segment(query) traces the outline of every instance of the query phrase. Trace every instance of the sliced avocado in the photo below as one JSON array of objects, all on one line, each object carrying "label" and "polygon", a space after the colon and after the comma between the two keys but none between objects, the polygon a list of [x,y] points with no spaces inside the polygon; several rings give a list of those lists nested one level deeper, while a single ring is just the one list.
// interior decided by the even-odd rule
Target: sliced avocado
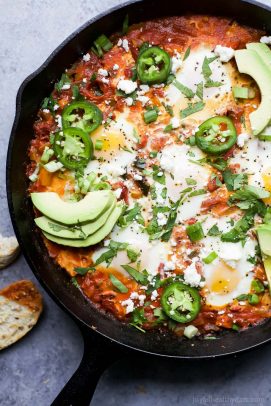
[{"label": "sliced avocado", "polygon": [[57,222],[52,221],[52,220],[45,216],[39,217],[35,219],[36,225],[44,231],[53,235],[61,238],[76,239],[86,239],[90,235],[94,233],[103,226],[116,205],[116,202],[113,202],[110,207],[103,212],[99,217],[92,221],[81,225],[80,224],[71,226],[67,226]]},{"label": "sliced avocado", "polygon": [[269,290],[271,294],[271,256],[263,256],[263,260],[265,271],[267,278],[269,286]]},{"label": "sliced avocado", "polygon": [[235,57],[239,72],[247,74],[251,76],[255,80],[259,87],[261,94],[261,103],[257,110],[250,114],[250,119],[252,130],[254,135],[257,135],[268,125],[271,118],[271,71],[256,52],[252,50],[247,49],[243,50],[237,50],[235,53]]},{"label": "sliced avocado", "polygon": [[267,224],[260,225],[262,226],[257,227],[257,231],[259,243],[260,244],[261,252],[266,255],[271,256],[271,225]]},{"label": "sliced avocado", "polygon": [[101,191],[89,192],[80,202],[66,202],[60,198],[57,193],[51,192],[32,193],[31,198],[34,205],[37,209],[47,217],[58,222],[68,225],[72,225],[92,220],[98,217],[105,209],[110,207],[113,202],[116,198],[112,191],[108,190],[103,190]]},{"label": "sliced avocado", "polygon": [[79,240],[74,240],[62,238],[59,238],[53,235],[43,231],[44,236],[48,239],[58,244],[73,247],[86,247],[97,244],[101,241],[110,233],[117,221],[122,212],[123,208],[123,204],[118,204],[110,215],[108,219],[104,225],[98,230],[93,234],[84,240],[83,239]]},{"label": "sliced avocado", "polygon": [[271,51],[267,45],[263,43],[248,43],[246,46],[247,49],[254,51],[258,54],[261,59],[267,66],[270,70],[271,72]]}]

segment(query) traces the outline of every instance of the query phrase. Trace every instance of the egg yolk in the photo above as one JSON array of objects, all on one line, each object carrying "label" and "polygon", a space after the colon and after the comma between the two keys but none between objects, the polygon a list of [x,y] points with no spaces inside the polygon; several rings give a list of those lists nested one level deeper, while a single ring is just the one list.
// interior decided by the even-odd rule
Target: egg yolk
[{"label": "egg yolk", "polygon": [[[271,192],[271,167],[269,167],[262,175],[262,177],[265,189],[270,192]],[[271,205],[271,197],[264,199],[265,204],[267,204]]]},{"label": "egg yolk", "polygon": [[125,139],[123,134],[119,132],[103,132],[103,133],[99,131],[92,136],[92,141],[95,149],[95,144],[97,140],[101,140],[102,144],[101,149],[99,150],[95,150],[94,152],[96,157],[102,156],[106,156],[107,154],[112,155],[112,152],[117,152],[122,148],[125,146]]},{"label": "egg yolk", "polygon": [[232,291],[236,288],[240,280],[238,272],[233,268],[227,264],[225,262],[221,261],[216,269],[214,270],[209,286],[210,291],[221,295],[230,293]]}]

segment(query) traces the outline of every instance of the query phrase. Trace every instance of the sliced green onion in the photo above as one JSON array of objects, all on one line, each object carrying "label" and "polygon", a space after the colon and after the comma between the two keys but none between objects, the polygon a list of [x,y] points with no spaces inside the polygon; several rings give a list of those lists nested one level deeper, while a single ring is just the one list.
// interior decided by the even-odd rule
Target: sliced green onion
[{"label": "sliced green onion", "polygon": [[232,330],[237,331],[239,331],[240,328],[237,324],[233,323],[232,328]]},{"label": "sliced green onion", "polygon": [[248,294],[248,300],[249,304],[253,305],[257,305],[258,304],[260,300],[258,295],[256,294]]},{"label": "sliced green onion", "polygon": [[271,135],[268,135],[262,134],[258,136],[259,140],[264,141],[271,141]]},{"label": "sliced green onion", "polygon": [[210,253],[207,257],[203,258],[203,262],[206,264],[210,264],[211,263],[218,257],[217,253],[213,251],[213,252]]},{"label": "sliced green onion", "polygon": [[132,267],[128,265],[122,265],[122,269],[123,267],[129,274],[133,278],[138,282],[144,285],[146,285],[148,281],[147,280],[146,276],[142,273],[138,271]]},{"label": "sliced green onion", "polygon": [[196,223],[188,226],[187,225],[186,231],[188,236],[192,242],[195,242],[200,240],[204,237],[204,233],[202,228],[202,224],[199,222]]},{"label": "sliced green onion", "polygon": [[157,120],[158,116],[158,114],[156,110],[155,109],[151,109],[144,112],[144,120],[146,124],[148,124]]},{"label": "sliced green onion", "polygon": [[172,125],[173,124],[170,124],[166,126],[163,131],[165,133],[171,132],[173,128]]},{"label": "sliced green onion", "polygon": [[122,293],[126,293],[128,292],[128,288],[116,277],[112,274],[109,275],[111,281],[114,286],[115,287]]},{"label": "sliced green onion", "polygon": [[107,52],[108,51],[113,47],[113,45],[111,41],[106,37],[107,36],[103,34],[97,38],[94,42],[94,45],[91,49],[97,56],[102,57],[103,55],[103,51]]},{"label": "sliced green onion", "polygon": [[156,151],[152,151],[149,153],[149,157],[152,158],[158,157],[157,156],[158,152]]},{"label": "sliced green onion", "polygon": [[184,332],[184,336],[188,338],[188,339],[192,339],[198,332],[199,331],[198,328],[192,325],[189,325],[185,327]]},{"label": "sliced green onion", "polygon": [[57,171],[61,169],[62,167],[63,169],[63,164],[54,160],[52,161],[51,161],[44,165],[44,167],[47,171],[52,173]]},{"label": "sliced green onion", "polygon": [[111,187],[109,183],[105,182],[100,182],[98,183],[93,185],[92,190],[94,191],[103,190],[107,190],[111,189]]},{"label": "sliced green onion", "polygon": [[265,288],[263,284],[260,280],[257,279],[252,281],[251,286],[252,291],[254,291],[256,293],[261,293],[265,291]]},{"label": "sliced green onion", "polygon": [[99,139],[97,139],[95,143],[95,150],[102,150],[103,146],[103,140]]},{"label": "sliced green onion", "polygon": [[123,22],[122,30],[122,34],[124,35],[128,32],[129,24],[129,17],[127,13],[126,15]]},{"label": "sliced green onion", "polygon": [[40,166],[38,163],[33,173],[29,176],[29,180],[32,182],[33,182],[37,181],[40,168]]},{"label": "sliced green onion", "polygon": [[46,164],[49,160],[54,154],[54,153],[53,149],[52,149],[47,146],[46,146],[40,159],[42,163]]},{"label": "sliced green onion", "polygon": [[233,95],[235,98],[239,98],[244,99],[253,98],[255,97],[255,93],[254,90],[246,87],[233,87],[232,92],[233,90]]}]

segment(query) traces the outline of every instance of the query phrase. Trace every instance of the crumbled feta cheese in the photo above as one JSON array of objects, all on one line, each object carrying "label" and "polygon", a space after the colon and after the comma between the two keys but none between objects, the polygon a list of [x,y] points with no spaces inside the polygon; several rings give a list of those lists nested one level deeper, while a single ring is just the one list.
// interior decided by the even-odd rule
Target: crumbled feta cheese
[{"label": "crumbled feta cheese", "polygon": [[120,188],[116,188],[118,189],[114,190],[114,193],[117,199],[120,198],[122,191],[122,189]]},{"label": "crumbled feta cheese", "polygon": [[70,87],[70,84],[65,84],[62,86],[62,90],[66,90],[70,89],[71,85]]},{"label": "crumbled feta cheese", "polygon": [[127,52],[129,51],[129,44],[127,39],[123,39],[122,44],[123,49]]},{"label": "crumbled feta cheese", "polygon": [[102,77],[101,81],[106,84],[108,84],[109,83],[109,79],[108,79],[104,77]]},{"label": "crumbled feta cheese", "polygon": [[129,98],[125,98],[125,102],[127,105],[128,106],[132,106],[133,104],[133,98],[131,97],[127,97]]},{"label": "crumbled feta cheese", "polygon": [[82,79],[83,83],[87,83],[87,78],[84,78]]},{"label": "crumbled feta cheese", "polygon": [[270,45],[271,43],[271,36],[263,36],[262,38],[261,36],[260,42],[266,44]]},{"label": "crumbled feta cheese", "polygon": [[158,226],[164,226],[167,222],[167,218],[164,213],[158,213],[157,216],[157,220]]},{"label": "crumbled feta cheese", "polygon": [[234,56],[235,50],[229,47],[225,47],[220,45],[217,45],[215,48],[214,52],[216,56],[218,56],[220,61],[225,63],[230,61]]},{"label": "crumbled feta cheese", "polygon": [[188,339],[192,339],[198,332],[199,331],[198,328],[193,325],[189,325],[185,327],[184,332],[184,337],[185,335]]},{"label": "crumbled feta cheese", "polygon": [[249,135],[246,133],[242,133],[238,135],[237,141],[237,145],[240,147],[244,147],[245,143],[249,140]]},{"label": "crumbled feta cheese", "polygon": [[201,279],[201,275],[198,273],[195,265],[196,265],[197,258],[193,258],[193,262],[184,270],[184,281],[187,285],[188,284],[193,287],[197,287],[200,285]]},{"label": "crumbled feta cheese", "polygon": [[119,69],[119,65],[118,64],[114,64],[113,69],[115,71],[117,71]]},{"label": "crumbled feta cheese", "polygon": [[135,91],[137,87],[137,83],[130,80],[122,79],[118,82],[117,87],[118,89],[126,93],[126,94],[130,94]]},{"label": "crumbled feta cheese", "polygon": [[175,52],[172,58],[172,65],[171,72],[174,74],[176,74],[181,67],[182,65],[182,59],[180,54],[176,51]]},{"label": "crumbled feta cheese", "polygon": [[143,178],[141,175],[137,174],[134,175],[134,180],[139,180],[140,182]]},{"label": "crumbled feta cheese", "polygon": [[90,59],[90,54],[88,53],[83,56],[83,61],[88,62]]},{"label": "crumbled feta cheese", "polygon": [[99,70],[98,68],[98,73],[99,75],[107,77],[108,75],[108,71],[106,69],[100,68]]},{"label": "crumbled feta cheese", "polygon": [[62,117],[60,115],[56,115],[55,119],[56,117],[57,126],[62,129]]},{"label": "crumbled feta cheese", "polygon": [[50,110],[48,109],[43,109],[43,112],[46,113],[50,113]]},{"label": "crumbled feta cheese", "polygon": [[161,171],[157,173],[158,178],[159,177],[162,177],[163,176],[163,172]]},{"label": "crumbled feta cheese", "polygon": [[148,85],[141,85],[139,86],[138,95],[143,95],[149,91],[150,89]]},{"label": "crumbled feta cheese", "polygon": [[138,299],[139,301],[139,305],[142,306],[144,305],[144,300],[145,302],[146,296],[144,295],[140,295],[136,292],[132,292],[130,296],[130,299],[135,299],[133,300]]},{"label": "crumbled feta cheese", "polygon": [[134,303],[130,298],[126,300],[121,302],[122,305],[126,307],[126,314],[133,312],[134,308]]},{"label": "crumbled feta cheese", "polygon": [[174,158],[170,150],[165,149],[162,153],[160,161],[160,165],[162,169],[170,173],[174,171]]},{"label": "crumbled feta cheese", "polygon": [[59,105],[58,104],[55,104],[53,108],[55,112],[57,109],[58,111]]},{"label": "crumbled feta cheese", "polygon": [[159,294],[158,294],[157,290],[154,290],[151,295],[151,301],[152,301],[156,300]]},{"label": "crumbled feta cheese", "polygon": [[177,117],[173,117],[171,120],[171,125],[173,129],[176,129],[180,127],[180,121]]},{"label": "crumbled feta cheese", "polygon": [[122,47],[127,53],[129,50],[129,44],[127,39],[119,39],[118,44],[117,42],[117,46]]},{"label": "crumbled feta cheese", "polygon": [[105,247],[109,246],[110,242],[110,240],[108,239],[106,240],[104,240],[104,247]]},{"label": "crumbled feta cheese", "polygon": [[176,247],[177,246],[177,242],[171,239],[170,241],[170,245],[173,247]]},{"label": "crumbled feta cheese", "polygon": [[164,271],[172,271],[176,269],[176,267],[173,261],[166,261],[164,264]]},{"label": "crumbled feta cheese", "polygon": [[118,166],[113,163],[114,164],[110,164],[106,165],[106,168],[105,168],[108,174],[112,176],[114,178],[116,178],[125,174],[127,169],[120,165]]},{"label": "crumbled feta cheese", "polygon": [[143,107],[144,106],[150,101],[150,98],[146,96],[140,95],[138,95],[137,98],[138,101],[142,103]]}]

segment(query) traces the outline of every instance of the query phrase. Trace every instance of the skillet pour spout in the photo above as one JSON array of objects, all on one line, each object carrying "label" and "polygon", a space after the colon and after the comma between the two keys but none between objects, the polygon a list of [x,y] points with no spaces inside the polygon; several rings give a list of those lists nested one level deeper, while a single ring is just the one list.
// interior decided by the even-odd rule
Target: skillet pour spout
[{"label": "skillet pour spout", "polygon": [[33,208],[27,196],[28,181],[25,175],[25,166],[28,146],[33,134],[33,121],[41,102],[53,89],[53,84],[60,76],[62,72],[88,50],[99,33],[110,34],[119,30],[127,13],[131,24],[168,15],[184,15],[188,13],[221,16],[226,16],[245,24],[271,32],[271,7],[262,5],[256,1],[234,0],[222,3],[215,0],[185,0],[178,2],[171,0],[166,2],[161,0],[137,0],[114,8],[90,20],[66,39],[52,54],[41,67],[24,81],[19,90],[16,103],[16,114],[10,138],[7,160],[7,176],[6,183],[9,208],[16,235],[28,263],[36,277],[57,304],[73,317],[81,329],[84,339],[85,349],[82,361],[77,371],[54,402],[53,405],[88,405],[94,392],[98,379],[106,367],[123,355],[131,355],[139,351],[143,354],[153,354],[159,356],[189,359],[211,358],[233,354],[254,348],[271,340],[271,320],[239,334],[232,332],[225,333],[214,340],[207,340],[195,338],[191,341],[176,337],[168,333],[158,334],[154,332],[142,333],[100,311],[84,298],[80,291],[71,284],[68,276],[57,267],[53,260],[48,256],[41,237],[35,230]]}]

